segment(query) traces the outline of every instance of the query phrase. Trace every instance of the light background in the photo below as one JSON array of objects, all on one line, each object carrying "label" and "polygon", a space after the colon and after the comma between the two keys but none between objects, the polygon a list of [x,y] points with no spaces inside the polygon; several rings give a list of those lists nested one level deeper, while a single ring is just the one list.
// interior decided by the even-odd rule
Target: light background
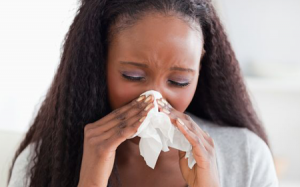
[{"label": "light background", "polygon": [[[300,0],[216,0],[215,3],[242,68],[251,97],[258,112],[264,123],[271,142],[272,149],[275,155],[277,169],[282,187],[293,187],[300,186],[300,98],[300,59],[299,55],[300,31]],[[12,0],[8,1],[0,0],[0,187],[5,186],[7,170],[16,147],[31,123],[50,85],[59,62],[63,40],[77,10],[77,1],[66,0],[62,1],[57,0],[47,1],[27,0]]]}]

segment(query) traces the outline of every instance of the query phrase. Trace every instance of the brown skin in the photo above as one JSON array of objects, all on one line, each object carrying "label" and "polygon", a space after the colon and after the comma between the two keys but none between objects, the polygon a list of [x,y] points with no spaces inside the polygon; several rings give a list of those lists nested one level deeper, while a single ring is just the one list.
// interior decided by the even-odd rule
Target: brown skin
[{"label": "brown skin", "polygon": [[[204,187],[214,187],[219,185],[213,141],[190,117],[183,113],[191,102],[195,92],[199,75],[201,57],[203,49],[202,34],[183,21],[175,16],[163,16],[159,14],[151,14],[138,21],[135,25],[122,31],[115,36],[109,46],[107,73],[109,103],[113,111],[108,115],[92,124],[88,124],[85,129],[84,150],[79,186],[106,186],[108,178],[111,173],[114,160],[118,166],[122,184],[124,187],[131,186],[177,186]],[[187,160],[183,158],[186,153],[173,149],[168,152],[161,152],[154,170],[148,167],[139,152],[139,138],[127,139],[133,135],[141,123],[137,120],[149,112],[142,110],[146,107],[145,101],[136,102],[137,96],[148,90],[155,90],[160,92],[165,100],[165,104],[159,107],[160,111],[168,114],[172,122],[185,136],[193,147],[193,154],[197,162],[191,171],[188,167]],[[127,80],[123,75],[133,77],[143,77],[140,81]],[[181,84],[190,83],[186,86],[182,87],[175,86],[174,81]],[[186,127],[178,125],[178,117],[185,123]],[[153,108],[153,97],[150,101],[150,108]],[[127,123],[120,128],[120,121]],[[188,71],[183,69],[191,69]]]},{"label": "brown skin", "polygon": [[[115,36],[108,50],[108,83],[109,99],[112,109],[118,108],[138,96],[145,91],[153,89],[161,93],[164,98],[177,109],[182,112],[188,107],[194,95],[196,89],[199,73],[200,60],[202,48],[202,38],[198,32],[192,29],[182,20],[175,17],[153,16],[151,15],[137,22],[134,26],[123,31],[119,34]],[[145,80],[133,82],[124,78],[122,72],[128,76],[143,77]],[[181,88],[171,84],[168,80],[183,83],[190,82],[189,86]],[[120,61],[126,61],[142,63],[149,67],[140,67],[133,65],[120,63]],[[194,72],[180,71],[176,70],[170,71],[169,69],[174,66],[185,68],[190,68]]]},{"label": "brown skin", "polygon": [[137,100],[134,100],[127,104],[113,111],[104,117],[91,124],[87,124],[84,129],[84,140],[83,155],[80,172],[79,187],[106,187],[110,176],[115,159],[116,151],[117,147],[129,137],[133,135],[137,130],[149,111],[153,106],[152,99],[147,102],[143,102],[144,97],[142,97]]},{"label": "brown skin", "polygon": [[[123,31],[115,37],[109,47],[108,56],[108,80],[109,100],[112,109],[116,109],[135,98],[147,90],[155,90],[160,92],[163,96],[181,116],[191,102],[195,92],[199,75],[200,65],[201,51],[203,51],[203,39],[202,34],[198,31],[192,28],[182,20],[174,16],[167,17],[157,14],[145,17],[133,26]],[[157,163],[154,170],[148,167],[145,163],[144,159],[140,155],[138,144],[140,137],[127,140],[120,145],[117,151],[117,162],[119,166],[121,179],[124,186],[184,186],[187,182],[183,179],[178,161],[178,150],[170,149],[170,152],[161,152]],[[134,81],[124,78],[122,74],[133,77],[144,77],[139,81]],[[183,83],[189,82],[189,86],[181,87],[172,84],[169,80],[176,82]],[[170,67],[176,67],[193,69],[190,71],[170,70]],[[133,62],[143,64],[139,66],[132,64],[120,63],[122,62]]]}]

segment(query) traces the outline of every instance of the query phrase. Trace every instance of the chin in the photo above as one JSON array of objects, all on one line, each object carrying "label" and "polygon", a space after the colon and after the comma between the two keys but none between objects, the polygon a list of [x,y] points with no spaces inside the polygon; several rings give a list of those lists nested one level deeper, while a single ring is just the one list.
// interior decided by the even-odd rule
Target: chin
[{"label": "chin", "polygon": [[134,142],[133,143],[138,145],[140,141],[141,138],[137,136],[131,139],[129,139],[130,142]]}]

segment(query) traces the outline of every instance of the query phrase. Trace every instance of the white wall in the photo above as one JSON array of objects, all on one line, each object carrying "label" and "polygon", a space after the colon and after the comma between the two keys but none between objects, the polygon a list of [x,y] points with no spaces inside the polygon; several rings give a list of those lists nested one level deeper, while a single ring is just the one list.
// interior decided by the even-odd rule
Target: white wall
[{"label": "white wall", "polygon": [[50,84],[59,61],[60,49],[63,39],[74,16],[77,7],[75,0],[56,0],[48,1],[30,0],[26,1],[22,0],[11,0],[9,1],[0,1],[0,118],[2,122],[0,124],[0,129],[10,130],[22,132],[26,130],[33,116],[33,112],[38,108],[37,104],[41,101],[47,90]]},{"label": "white wall", "polygon": [[300,0],[214,0],[219,4],[220,13],[234,48],[241,63],[245,63],[253,61],[258,61],[262,63],[267,63],[282,62],[289,66],[296,63],[300,64],[299,52],[300,34]]}]

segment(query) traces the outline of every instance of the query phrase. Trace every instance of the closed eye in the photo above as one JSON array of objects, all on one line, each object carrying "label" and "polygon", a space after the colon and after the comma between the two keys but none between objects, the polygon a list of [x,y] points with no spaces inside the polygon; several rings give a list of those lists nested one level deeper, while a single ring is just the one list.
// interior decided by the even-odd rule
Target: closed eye
[{"label": "closed eye", "polygon": [[[123,77],[129,80],[134,81],[141,81],[145,79],[144,77],[137,77],[129,76],[125,74],[122,74]],[[189,82],[183,83],[175,82],[177,81],[168,80],[170,83],[171,84],[178,87],[184,87],[189,85],[190,84]]]},{"label": "closed eye", "polygon": [[136,81],[140,81],[141,80],[145,78],[143,77],[136,77],[130,76],[123,74],[122,75],[123,77],[130,80]]},{"label": "closed eye", "polygon": [[188,86],[190,83],[189,82],[185,83],[180,83],[170,80],[168,81],[172,82],[170,83],[180,87]]}]

